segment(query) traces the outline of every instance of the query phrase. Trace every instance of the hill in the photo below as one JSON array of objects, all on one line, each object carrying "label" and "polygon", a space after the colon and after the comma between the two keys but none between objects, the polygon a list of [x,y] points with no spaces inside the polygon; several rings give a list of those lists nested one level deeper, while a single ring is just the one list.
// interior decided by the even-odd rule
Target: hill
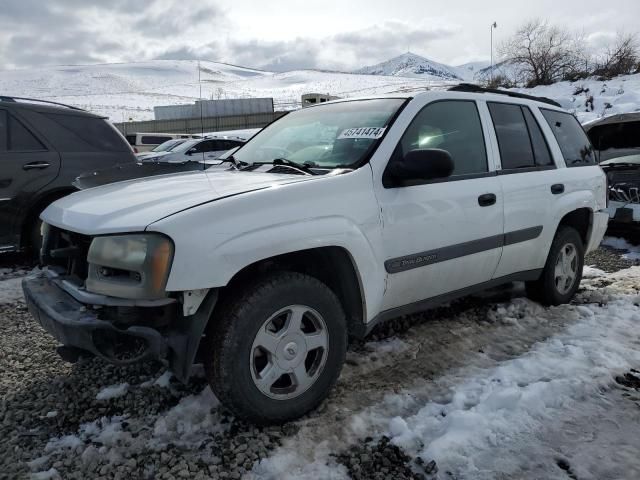
[{"label": "hill", "polygon": [[463,80],[456,68],[445,65],[415,54],[409,52],[372,66],[367,66],[357,70],[353,73],[373,75],[378,75],[423,78],[429,80]]}]

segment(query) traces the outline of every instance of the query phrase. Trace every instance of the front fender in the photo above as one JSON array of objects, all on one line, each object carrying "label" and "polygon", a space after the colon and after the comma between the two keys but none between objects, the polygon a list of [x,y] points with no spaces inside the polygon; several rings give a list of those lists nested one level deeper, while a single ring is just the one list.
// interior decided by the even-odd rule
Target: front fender
[{"label": "front fender", "polygon": [[349,253],[360,281],[367,317],[379,309],[375,299],[382,299],[384,288],[385,274],[376,258],[374,249],[361,229],[348,219],[339,217],[324,217],[311,220],[274,225],[249,231],[239,235],[230,236],[215,244],[208,246],[204,250],[200,244],[201,255],[196,258],[184,251],[185,247],[177,242],[174,264],[167,286],[167,291],[180,291],[204,288],[216,288],[226,286],[236,274],[246,267],[262,260],[293,252],[324,247],[342,247]]},{"label": "front fender", "polygon": [[147,230],[163,233],[173,239],[175,247],[174,259],[167,285],[168,292],[224,287],[241,270],[257,262],[284,254],[323,247],[342,247],[350,256],[358,276],[368,319],[375,315],[379,309],[384,291],[386,275],[383,267],[379,208],[373,192],[370,170],[363,168],[348,174],[331,177],[320,177],[314,180],[251,192],[196,207],[159,221],[149,226]]}]

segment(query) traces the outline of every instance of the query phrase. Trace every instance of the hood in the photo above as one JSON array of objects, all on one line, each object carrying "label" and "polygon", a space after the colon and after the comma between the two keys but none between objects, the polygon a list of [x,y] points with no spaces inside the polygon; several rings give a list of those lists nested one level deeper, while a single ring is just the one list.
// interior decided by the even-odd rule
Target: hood
[{"label": "hood", "polygon": [[74,180],[73,185],[80,190],[83,190],[117,182],[159,175],[171,174],[195,170],[203,171],[202,164],[195,162],[176,163],[158,162],[139,162],[133,163],[121,164],[92,172],[83,173]]},{"label": "hood", "polygon": [[609,168],[613,168],[619,166],[626,168],[635,169],[640,169],[640,154],[632,154],[613,158],[601,162],[600,165],[603,169]]},{"label": "hood", "polygon": [[164,151],[160,152],[148,151],[149,152],[145,152],[136,154],[137,161],[141,161],[145,159],[158,157],[158,158],[162,157],[171,153],[171,151]]},{"label": "hood", "polygon": [[229,171],[201,171],[159,176],[110,184],[74,193],[55,202],[46,209],[41,216],[44,221],[57,227],[88,235],[96,235],[125,232],[144,231],[149,224],[176,213],[198,205],[215,201],[223,198],[281,185],[306,181],[315,177],[252,172]]},{"label": "hood", "polygon": [[599,153],[599,158],[601,162],[607,160],[631,155],[631,156],[640,154],[640,113],[631,113],[627,114],[614,115],[585,125],[585,129],[593,145]]}]

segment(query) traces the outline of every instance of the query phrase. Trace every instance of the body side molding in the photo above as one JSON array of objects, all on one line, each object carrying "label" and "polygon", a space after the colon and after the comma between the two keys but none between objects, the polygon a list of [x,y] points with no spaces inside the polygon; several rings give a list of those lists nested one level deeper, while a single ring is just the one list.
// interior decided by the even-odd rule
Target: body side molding
[{"label": "body side molding", "polygon": [[394,274],[421,267],[473,254],[535,239],[542,233],[543,226],[537,226],[462,243],[428,251],[387,260],[384,264],[387,273]]}]

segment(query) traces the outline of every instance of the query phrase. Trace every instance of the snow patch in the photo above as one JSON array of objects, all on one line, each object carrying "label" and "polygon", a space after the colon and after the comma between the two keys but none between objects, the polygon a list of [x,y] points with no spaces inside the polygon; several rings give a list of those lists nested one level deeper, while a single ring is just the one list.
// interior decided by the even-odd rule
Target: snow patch
[{"label": "snow patch", "polygon": [[56,480],[61,478],[58,472],[55,468],[51,468],[50,470],[38,472],[31,474],[31,479],[34,480]]},{"label": "snow patch", "polygon": [[155,386],[162,388],[168,388],[170,385],[170,381],[172,377],[171,371],[167,370],[162,375],[155,379],[151,379],[147,381],[140,384],[140,387],[145,388],[149,388]]},{"label": "snow patch", "polygon": [[627,252],[622,255],[622,258],[632,261],[635,260],[640,260],[640,246],[629,243],[626,239],[618,237],[605,237],[602,242],[602,245],[608,246],[615,249],[620,250],[626,250]]},{"label": "snow patch", "polygon": [[224,431],[225,427],[220,422],[220,416],[217,408],[220,404],[210,388],[206,387],[201,393],[185,397],[174,407],[156,421],[154,426],[152,443],[157,445],[170,442],[176,445],[189,446],[197,445],[211,434]]},{"label": "snow patch", "polygon": [[14,303],[18,301],[22,301],[24,298],[22,288],[22,276],[17,278],[12,278],[4,280],[0,280],[0,304],[5,304]]},{"label": "snow patch", "polygon": [[607,273],[600,269],[590,266],[584,266],[583,269],[583,278],[592,278],[601,277],[605,275]]},{"label": "snow patch", "polygon": [[109,386],[102,389],[96,396],[96,400],[108,400],[120,397],[125,395],[128,391],[129,387],[129,383],[122,383]]},{"label": "snow patch", "polygon": [[[594,415],[603,390],[614,384],[616,376],[640,364],[640,309],[637,305],[639,299],[640,267],[633,268],[604,276],[614,283],[585,296],[595,301],[603,300],[604,304],[564,305],[547,309],[523,298],[501,305],[492,313],[497,321],[525,319],[529,323],[544,321],[545,315],[563,315],[574,319],[565,330],[534,346],[523,356],[505,360],[490,368],[469,365],[435,380],[449,390],[448,394],[430,395],[429,385],[420,384],[409,390],[386,396],[383,401],[343,420],[332,434],[332,451],[324,455],[314,448],[311,430],[305,437],[305,429],[288,441],[269,458],[255,465],[253,474],[259,478],[317,478],[318,472],[322,478],[344,478],[343,468],[335,464],[330,455],[346,447],[355,439],[370,435],[390,435],[394,443],[404,448],[411,456],[419,456],[427,462],[435,459],[441,471],[450,471],[459,478],[494,478],[495,459],[492,453],[496,447],[525,452],[540,441],[539,434],[550,425],[558,424],[567,415],[578,414],[587,419]],[[506,478],[519,476],[518,463],[527,463],[521,459],[511,459],[501,470]],[[553,478],[557,472],[549,470],[543,478]],[[558,467],[551,461],[549,469]]]}]

